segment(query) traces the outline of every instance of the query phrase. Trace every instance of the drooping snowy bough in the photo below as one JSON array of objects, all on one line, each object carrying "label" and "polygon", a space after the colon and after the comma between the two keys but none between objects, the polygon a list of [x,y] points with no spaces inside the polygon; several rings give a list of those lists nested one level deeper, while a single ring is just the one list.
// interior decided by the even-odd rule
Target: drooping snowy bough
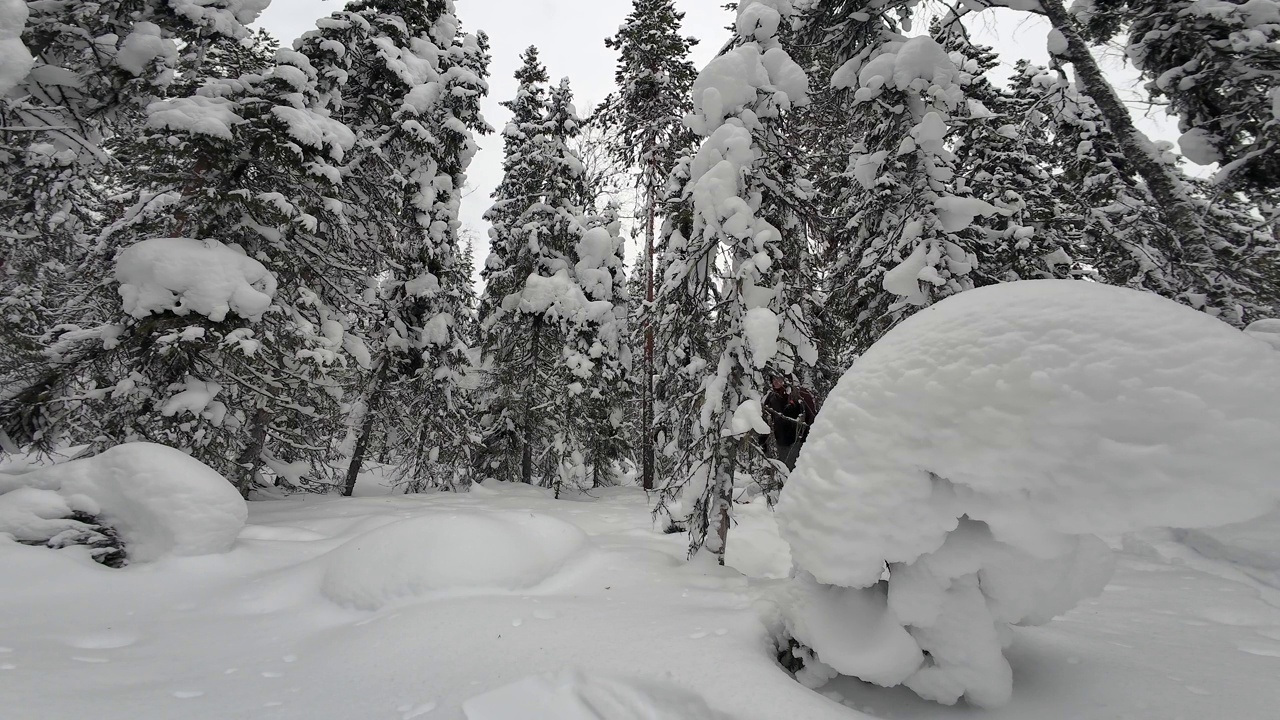
[{"label": "drooping snowy bough", "polygon": [[829,398],[778,506],[778,519],[797,566],[785,617],[789,634],[810,650],[802,680],[818,684],[838,672],[886,686],[902,684],[937,702],[997,706],[1011,698],[1012,672],[1002,652],[1012,641],[1011,626],[1042,624],[1103,589],[1113,570],[1109,547],[1096,536],[1156,526],[1207,527],[1254,518],[1279,504],[1280,358],[1267,344],[1208,316],[1149,293],[1086,282],[1045,280],[1008,283],[962,293],[917,313],[891,331],[851,366]]}]

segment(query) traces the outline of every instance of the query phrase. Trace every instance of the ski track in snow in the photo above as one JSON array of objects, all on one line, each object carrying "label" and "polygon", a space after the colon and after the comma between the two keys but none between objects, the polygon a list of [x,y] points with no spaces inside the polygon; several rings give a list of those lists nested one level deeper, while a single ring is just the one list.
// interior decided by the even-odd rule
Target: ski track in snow
[{"label": "ski track in snow", "polygon": [[[523,693],[612,693],[615,700],[636,687],[635,698],[666,697],[673,708],[691,697],[707,711],[672,718],[981,718],[993,720],[1269,718],[1280,705],[1280,592],[1228,562],[1206,558],[1164,532],[1126,538],[1115,578],[1104,594],[1044,627],[1019,629],[1009,654],[1016,676],[1011,704],[993,711],[929,704],[903,688],[887,690],[842,677],[813,693],[774,665],[761,615],[769,586],[788,571],[789,557],[763,504],[748,505],[730,537],[729,563],[756,577],[684,560],[685,538],[653,530],[642,491],[626,488],[606,489],[568,503],[533,487],[503,486],[465,494],[407,496],[311,497],[251,503],[249,523],[230,553],[160,560],[119,571],[98,568],[76,547],[58,552],[0,542],[0,690],[6,719],[35,720],[66,718],[324,718],[460,719],[465,701],[472,708],[508,707],[496,699]],[[367,532],[420,516],[518,512],[557,518],[584,530],[590,542],[542,582],[521,589],[461,588],[395,598],[373,612],[339,606],[321,593],[327,553]],[[601,685],[591,678],[612,678],[637,685]]]}]

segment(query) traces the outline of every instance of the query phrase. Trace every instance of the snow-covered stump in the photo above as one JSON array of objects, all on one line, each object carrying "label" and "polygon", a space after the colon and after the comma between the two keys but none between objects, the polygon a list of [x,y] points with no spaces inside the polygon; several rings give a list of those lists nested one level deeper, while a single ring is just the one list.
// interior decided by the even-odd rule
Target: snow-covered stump
[{"label": "snow-covered stump", "polygon": [[1280,460],[1280,357],[1266,343],[1211,317],[1152,294],[1087,282],[1046,280],[1009,283],[970,291],[923,310],[894,329],[855,362],[831,394],[777,506],[780,528],[797,566],[783,612],[789,635],[813,652],[801,679],[817,685],[839,672],[885,686],[902,684],[937,702],[998,706],[1011,698],[1012,671],[1002,652],[1013,639],[1012,626],[1042,624],[1103,589],[1113,569],[1109,548],[1095,536],[1153,527],[1211,527],[1263,515],[1280,504],[1275,472]]}]

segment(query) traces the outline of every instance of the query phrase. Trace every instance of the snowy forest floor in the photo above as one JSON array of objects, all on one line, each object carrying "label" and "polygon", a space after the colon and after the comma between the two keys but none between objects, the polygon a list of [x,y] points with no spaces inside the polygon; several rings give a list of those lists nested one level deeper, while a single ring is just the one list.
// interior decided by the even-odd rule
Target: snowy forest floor
[{"label": "snowy forest floor", "polygon": [[[775,664],[769,638],[769,589],[789,571],[790,558],[763,503],[746,506],[729,539],[728,569],[684,561],[685,537],[654,530],[642,490],[616,487],[555,501],[545,490],[510,483],[480,487],[470,494],[388,495],[367,477],[354,498],[311,496],[251,503],[249,522],[231,552],[106,569],[91,562],[82,548],[51,550],[0,542],[0,695],[4,717],[19,720],[111,718],[510,719],[618,717],[806,719],[847,718],[1133,719],[1274,718],[1280,709],[1280,589],[1269,584],[1277,575],[1204,555],[1166,531],[1125,538],[1115,578],[1105,592],[1045,627],[1021,629],[1009,654],[1015,671],[1014,700],[997,711],[934,705],[910,694],[840,678],[817,692],[802,687]],[[631,709],[612,715],[585,714],[587,706]],[[1280,517],[1272,516],[1270,541],[1280,540]]]}]

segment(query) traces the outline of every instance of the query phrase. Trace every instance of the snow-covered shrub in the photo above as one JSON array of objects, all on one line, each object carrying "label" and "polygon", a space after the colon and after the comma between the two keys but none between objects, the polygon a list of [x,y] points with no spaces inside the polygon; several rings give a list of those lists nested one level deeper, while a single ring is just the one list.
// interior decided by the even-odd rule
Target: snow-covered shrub
[{"label": "snow-covered shrub", "polygon": [[552,576],[587,545],[586,535],[578,527],[549,516],[527,513],[459,513],[447,515],[429,515],[396,522],[365,533],[338,547],[327,556],[321,591],[334,602],[345,606],[373,610],[399,599],[444,592],[511,592],[530,588]]},{"label": "snow-covered shrub", "polygon": [[[1156,526],[1205,527],[1243,520],[1270,511],[1280,500],[1274,473],[1280,459],[1280,358],[1265,344],[1209,316],[1148,293],[1087,282],[1041,280],[1010,283],[966,292],[924,310],[896,327],[853,364],[828,399],[778,505],[778,519],[798,569],[787,629],[832,669],[884,685],[906,684],[924,697],[951,704],[962,696],[977,706],[998,706],[1011,696],[1011,670],[1001,651],[1011,640],[1010,626],[1042,624],[1103,588],[1111,572],[1108,548],[1095,535]],[[903,627],[919,656],[891,626]],[[859,626],[836,633],[841,622]]]},{"label": "snow-covered shrub", "polygon": [[18,541],[59,547],[70,544],[87,544],[96,547],[104,540],[121,539],[129,561],[146,562],[168,555],[203,555],[229,550],[248,517],[245,502],[229,482],[210,468],[178,450],[153,443],[137,442],[116,446],[96,456],[61,463],[19,474],[0,474],[0,535],[8,534]]},{"label": "snow-covered shrub", "polygon": [[250,320],[258,320],[269,307],[277,286],[276,279],[263,264],[236,248],[225,245],[215,240],[196,240],[185,238],[154,238],[141,241],[125,249],[116,260],[115,275],[126,314],[136,318],[168,311],[183,315],[193,312],[221,322],[230,311]]}]

